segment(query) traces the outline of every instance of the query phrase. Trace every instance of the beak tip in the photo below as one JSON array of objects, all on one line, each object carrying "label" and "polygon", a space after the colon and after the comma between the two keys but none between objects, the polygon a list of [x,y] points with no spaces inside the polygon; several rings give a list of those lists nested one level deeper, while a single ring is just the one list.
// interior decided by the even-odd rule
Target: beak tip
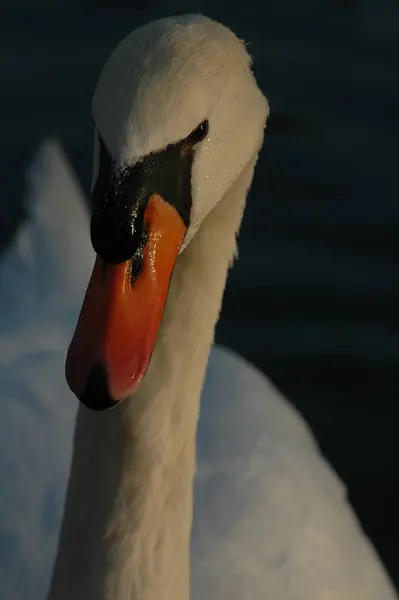
[{"label": "beak tip", "polygon": [[103,363],[99,362],[92,367],[86,381],[83,391],[77,395],[79,400],[89,409],[97,412],[106,411],[115,407],[121,401],[113,399],[109,392],[108,385],[108,379],[106,367]]}]

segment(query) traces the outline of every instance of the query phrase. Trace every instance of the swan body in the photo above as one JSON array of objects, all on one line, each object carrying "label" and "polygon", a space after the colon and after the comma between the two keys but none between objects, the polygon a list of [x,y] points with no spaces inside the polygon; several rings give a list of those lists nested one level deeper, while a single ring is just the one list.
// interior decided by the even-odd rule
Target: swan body
[{"label": "swan body", "polygon": [[[228,266],[235,254],[235,238],[262,133],[249,148],[248,164],[237,173],[231,193],[214,191],[201,205],[197,188],[196,218],[178,260],[154,355],[142,385],[131,399],[109,413],[94,413],[81,406],[78,410],[71,475],[58,551],[49,599],[111,600],[189,598],[194,600],[244,598],[255,600],[333,599],[390,600],[396,596],[377,557],[361,530],[345,498],[345,489],[320,455],[306,424],[261,373],[227,350],[212,349],[200,406],[198,401],[204,373],[198,373],[199,363],[205,368]],[[3,388],[11,396],[3,410],[0,473],[11,484],[0,497],[6,542],[0,551],[16,548],[0,581],[1,595],[12,600],[43,595],[57,538],[71,450],[72,429],[77,405],[62,378],[64,355],[77,317],[85,284],[94,260],[81,193],[58,146],[54,143],[44,146],[31,172],[31,222],[24,225],[1,264],[0,284],[7,293],[1,300],[8,321],[2,323],[0,375]],[[200,413],[196,441],[197,459],[191,551],[191,578],[188,543],[191,527],[191,479],[194,474],[194,443],[199,407]],[[199,280],[207,289],[207,307],[213,313],[208,323],[192,324],[204,308],[194,283]],[[202,265],[211,245],[222,265],[209,273]],[[197,346],[191,353],[192,365],[179,368],[193,335]],[[171,388],[175,390],[173,420],[169,417]],[[220,229],[227,223],[230,234],[221,240]],[[171,349],[182,351],[177,364]],[[175,306],[183,322],[176,327]],[[263,118],[267,105],[258,103]]]}]

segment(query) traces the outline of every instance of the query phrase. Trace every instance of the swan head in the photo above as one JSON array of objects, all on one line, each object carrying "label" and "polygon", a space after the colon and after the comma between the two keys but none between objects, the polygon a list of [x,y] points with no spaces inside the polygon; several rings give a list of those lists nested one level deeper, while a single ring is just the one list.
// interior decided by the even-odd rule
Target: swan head
[{"label": "swan head", "polygon": [[95,409],[110,408],[131,394],[145,374],[155,343],[175,262],[190,242],[204,219],[219,202],[247,164],[260,148],[268,112],[267,102],[257,85],[251,69],[251,62],[245,46],[228,28],[201,15],[186,15],[154,21],[134,31],[121,42],[108,59],[99,78],[93,99],[95,134],[93,167],[91,236],[97,259],[76,330],[68,352],[66,374],[71,389],[88,406]]}]

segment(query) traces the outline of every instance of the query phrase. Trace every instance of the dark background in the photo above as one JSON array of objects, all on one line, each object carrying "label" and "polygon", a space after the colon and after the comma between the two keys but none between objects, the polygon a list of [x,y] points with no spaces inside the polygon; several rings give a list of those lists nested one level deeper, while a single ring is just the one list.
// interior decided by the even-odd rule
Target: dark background
[{"label": "dark background", "polygon": [[399,0],[329,0],[229,1],[164,0],[155,2],[2,0],[0,9],[0,249],[6,245],[23,216],[24,173],[36,147],[48,134],[60,138],[87,191],[91,168],[92,134],[90,113],[91,93],[104,60],[122,36],[148,19],[178,13],[200,11],[227,24],[250,44],[256,75],[271,104],[271,116],[240,239],[240,259],[229,280],[222,317],[217,330],[217,341],[235,349],[264,370],[306,417],[324,453],[346,483],[351,501],[395,582],[399,587],[399,320],[399,206],[397,165],[399,128]]}]

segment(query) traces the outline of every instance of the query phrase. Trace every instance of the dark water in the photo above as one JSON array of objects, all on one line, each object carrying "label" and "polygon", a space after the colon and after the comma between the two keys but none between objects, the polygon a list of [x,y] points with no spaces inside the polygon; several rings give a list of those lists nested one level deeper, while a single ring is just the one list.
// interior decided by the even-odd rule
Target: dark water
[{"label": "dark water", "polygon": [[397,163],[399,130],[399,2],[395,0],[288,0],[234,3],[223,0],[201,2],[177,0],[151,2],[148,9],[127,8],[127,2],[44,2],[3,0],[0,9],[0,187],[1,191],[0,245],[4,247],[23,215],[24,170],[36,146],[47,135],[59,136],[86,188],[91,167],[92,132],[89,114],[92,89],[103,62],[120,37],[149,18],[180,12],[201,11],[228,24],[251,45],[257,77],[271,104],[272,114],[241,234],[241,258],[230,278],[216,339],[234,348],[266,371],[307,418],[324,452],[347,484],[352,503],[394,579],[399,586],[399,204]]}]

